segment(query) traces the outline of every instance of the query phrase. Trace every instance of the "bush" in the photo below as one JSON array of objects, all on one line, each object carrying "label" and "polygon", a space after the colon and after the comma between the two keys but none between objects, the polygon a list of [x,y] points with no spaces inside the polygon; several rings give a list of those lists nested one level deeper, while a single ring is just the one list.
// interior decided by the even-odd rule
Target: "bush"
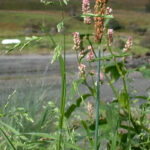
[{"label": "bush", "polygon": [[118,20],[114,19],[110,20],[110,21],[108,25],[108,27],[115,30],[119,30],[123,28],[123,25],[118,22]]},{"label": "bush", "polygon": [[131,22],[128,27],[129,30],[136,33],[140,35],[144,35],[147,31],[147,28],[143,28],[138,26],[136,23],[132,22]]},{"label": "bush", "polygon": [[150,1],[146,4],[145,8],[146,12],[150,12]]}]

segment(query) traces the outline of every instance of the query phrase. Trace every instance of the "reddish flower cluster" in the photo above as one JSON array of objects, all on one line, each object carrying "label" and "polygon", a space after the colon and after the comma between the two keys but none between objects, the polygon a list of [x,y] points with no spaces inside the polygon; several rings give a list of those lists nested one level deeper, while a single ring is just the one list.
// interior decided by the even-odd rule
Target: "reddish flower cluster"
[{"label": "reddish flower cluster", "polygon": [[124,53],[129,51],[131,48],[133,44],[132,37],[128,37],[127,42],[126,40],[125,48],[123,50]]},{"label": "reddish flower cluster", "polygon": [[85,74],[86,66],[83,64],[79,64],[78,68],[79,70],[79,75],[81,76]]},{"label": "reddish flower cluster", "polygon": [[[90,4],[89,0],[83,0],[82,6],[82,10],[83,14],[86,14],[91,13]],[[88,17],[84,17],[84,23],[87,24],[91,24],[91,17],[87,16]]]},{"label": "reddish flower cluster", "polygon": [[87,61],[93,60],[94,58],[94,54],[91,46],[88,46],[88,50],[90,50],[88,53],[86,59],[87,57]]},{"label": "reddish flower cluster", "polygon": [[[104,18],[102,17],[96,17],[94,18],[95,24],[95,41],[100,43],[102,39],[104,31]],[[94,6],[95,14],[100,15],[104,15],[105,13],[106,8],[106,4],[107,0],[96,0],[95,7]]]},{"label": "reddish flower cluster", "polygon": [[108,34],[108,38],[109,46],[111,46],[113,42],[113,33],[114,33],[113,29],[108,29],[108,33],[106,34]]},{"label": "reddish flower cluster", "polygon": [[105,14],[107,15],[111,15],[112,13],[112,8],[108,7],[107,6]]},{"label": "reddish flower cluster", "polygon": [[79,50],[81,46],[81,41],[79,32],[74,32],[73,34],[74,38],[74,40],[73,38],[74,44],[73,49],[75,50]]},{"label": "reddish flower cluster", "polygon": [[89,115],[92,119],[93,115],[93,110],[94,112],[93,107],[93,106],[88,100],[88,107]]}]

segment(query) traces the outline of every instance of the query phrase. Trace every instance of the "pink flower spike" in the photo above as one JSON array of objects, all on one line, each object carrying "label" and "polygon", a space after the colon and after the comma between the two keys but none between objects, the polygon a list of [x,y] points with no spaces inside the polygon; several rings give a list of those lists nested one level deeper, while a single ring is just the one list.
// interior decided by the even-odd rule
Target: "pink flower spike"
[{"label": "pink flower spike", "polygon": [[104,77],[102,73],[100,73],[100,81],[103,81],[104,79]]},{"label": "pink flower spike", "polygon": [[92,46],[88,46],[88,50],[92,50]]},{"label": "pink flower spike", "polygon": [[126,42],[125,46],[123,50],[124,53],[129,51],[131,48],[133,44],[133,42],[132,37],[128,37],[127,41]]},{"label": "pink flower spike", "polygon": [[112,8],[108,7],[106,9],[106,15],[111,15],[112,13]]},{"label": "pink flower spike", "polygon": [[[82,10],[83,14],[86,14],[91,13],[90,4],[89,0],[83,0],[82,5]],[[91,17],[84,17],[84,23],[87,24],[91,24]]]},{"label": "pink flower spike", "polygon": [[79,75],[81,75],[85,74],[86,66],[83,64],[79,64],[78,68],[79,70]]},{"label": "pink flower spike", "polygon": [[94,54],[92,50],[89,52],[88,51],[87,57],[87,61],[93,60],[94,58]]},{"label": "pink flower spike", "polygon": [[108,36],[109,46],[111,46],[113,42],[113,33],[114,33],[113,29],[108,29],[108,34],[107,32]]},{"label": "pink flower spike", "polygon": [[74,40],[73,38],[74,44],[73,49],[75,50],[79,50],[81,46],[81,41],[79,32],[74,32],[73,34]]},{"label": "pink flower spike", "polygon": [[89,2],[89,0],[83,0],[83,4],[88,4]]}]

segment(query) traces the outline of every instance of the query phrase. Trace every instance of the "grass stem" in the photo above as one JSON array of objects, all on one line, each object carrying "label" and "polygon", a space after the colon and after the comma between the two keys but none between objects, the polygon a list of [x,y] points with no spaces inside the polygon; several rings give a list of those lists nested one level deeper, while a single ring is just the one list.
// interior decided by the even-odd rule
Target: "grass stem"
[{"label": "grass stem", "polygon": [[[99,116],[100,102],[100,74],[101,64],[101,60],[99,59],[97,66],[98,71],[97,82],[97,93],[96,108],[96,117],[95,132],[95,150],[98,150],[99,148],[99,143],[98,145],[99,137]],[[100,59],[101,55],[100,46],[99,48],[98,46],[98,56]]]}]

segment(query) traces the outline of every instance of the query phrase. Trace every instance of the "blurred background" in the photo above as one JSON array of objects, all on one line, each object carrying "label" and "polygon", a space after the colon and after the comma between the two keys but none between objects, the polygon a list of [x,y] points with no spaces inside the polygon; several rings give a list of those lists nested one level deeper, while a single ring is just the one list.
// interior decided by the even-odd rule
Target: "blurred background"
[{"label": "blurred background", "polygon": [[[93,24],[88,26],[83,24],[82,19],[78,16],[82,13],[81,10],[81,4],[82,0],[70,0],[69,5],[65,9],[67,18],[70,17],[65,23],[65,28],[58,34],[56,25],[61,21],[61,13],[59,4],[58,0],[50,0],[55,3],[46,6],[38,0],[0,0],[0,41],[7,39],[19,39],[23,43],[28,39],[25,37],[38,36],[44,37],[41,40],[36,42],[34,41],[31,45],[27,47],[21,52],[16,49],[15,51],[11,52],[11,54],[32,54],[36,53],[41,54],[46,54],[50,53],[53,49],[53,45],[50,43],[45,35],[49,32],[55,40],[59,42],[64,31],[67,35],[67,50],[71,52],[73,43],[72,38],[72,33],[76,31],[83,33],[89,32],[89,33],[93,32]],[[109,27],[115,29],[115,39],[114,46],[115,50],[122,50],[127,36],[131,35],[134,40],[134,45],[132,51],[135,54],[140,55],[144,55],[149,52],[150,46],[150,0],[109,0],[109,6],[113,8],[113,13],[115,17],[110,23]],[[13,45],[2,44],[1,42],[0,47],[0,54],[5,54],[6,50],[10,49]],[[91,0],[93,6],[96,0]]]}]

